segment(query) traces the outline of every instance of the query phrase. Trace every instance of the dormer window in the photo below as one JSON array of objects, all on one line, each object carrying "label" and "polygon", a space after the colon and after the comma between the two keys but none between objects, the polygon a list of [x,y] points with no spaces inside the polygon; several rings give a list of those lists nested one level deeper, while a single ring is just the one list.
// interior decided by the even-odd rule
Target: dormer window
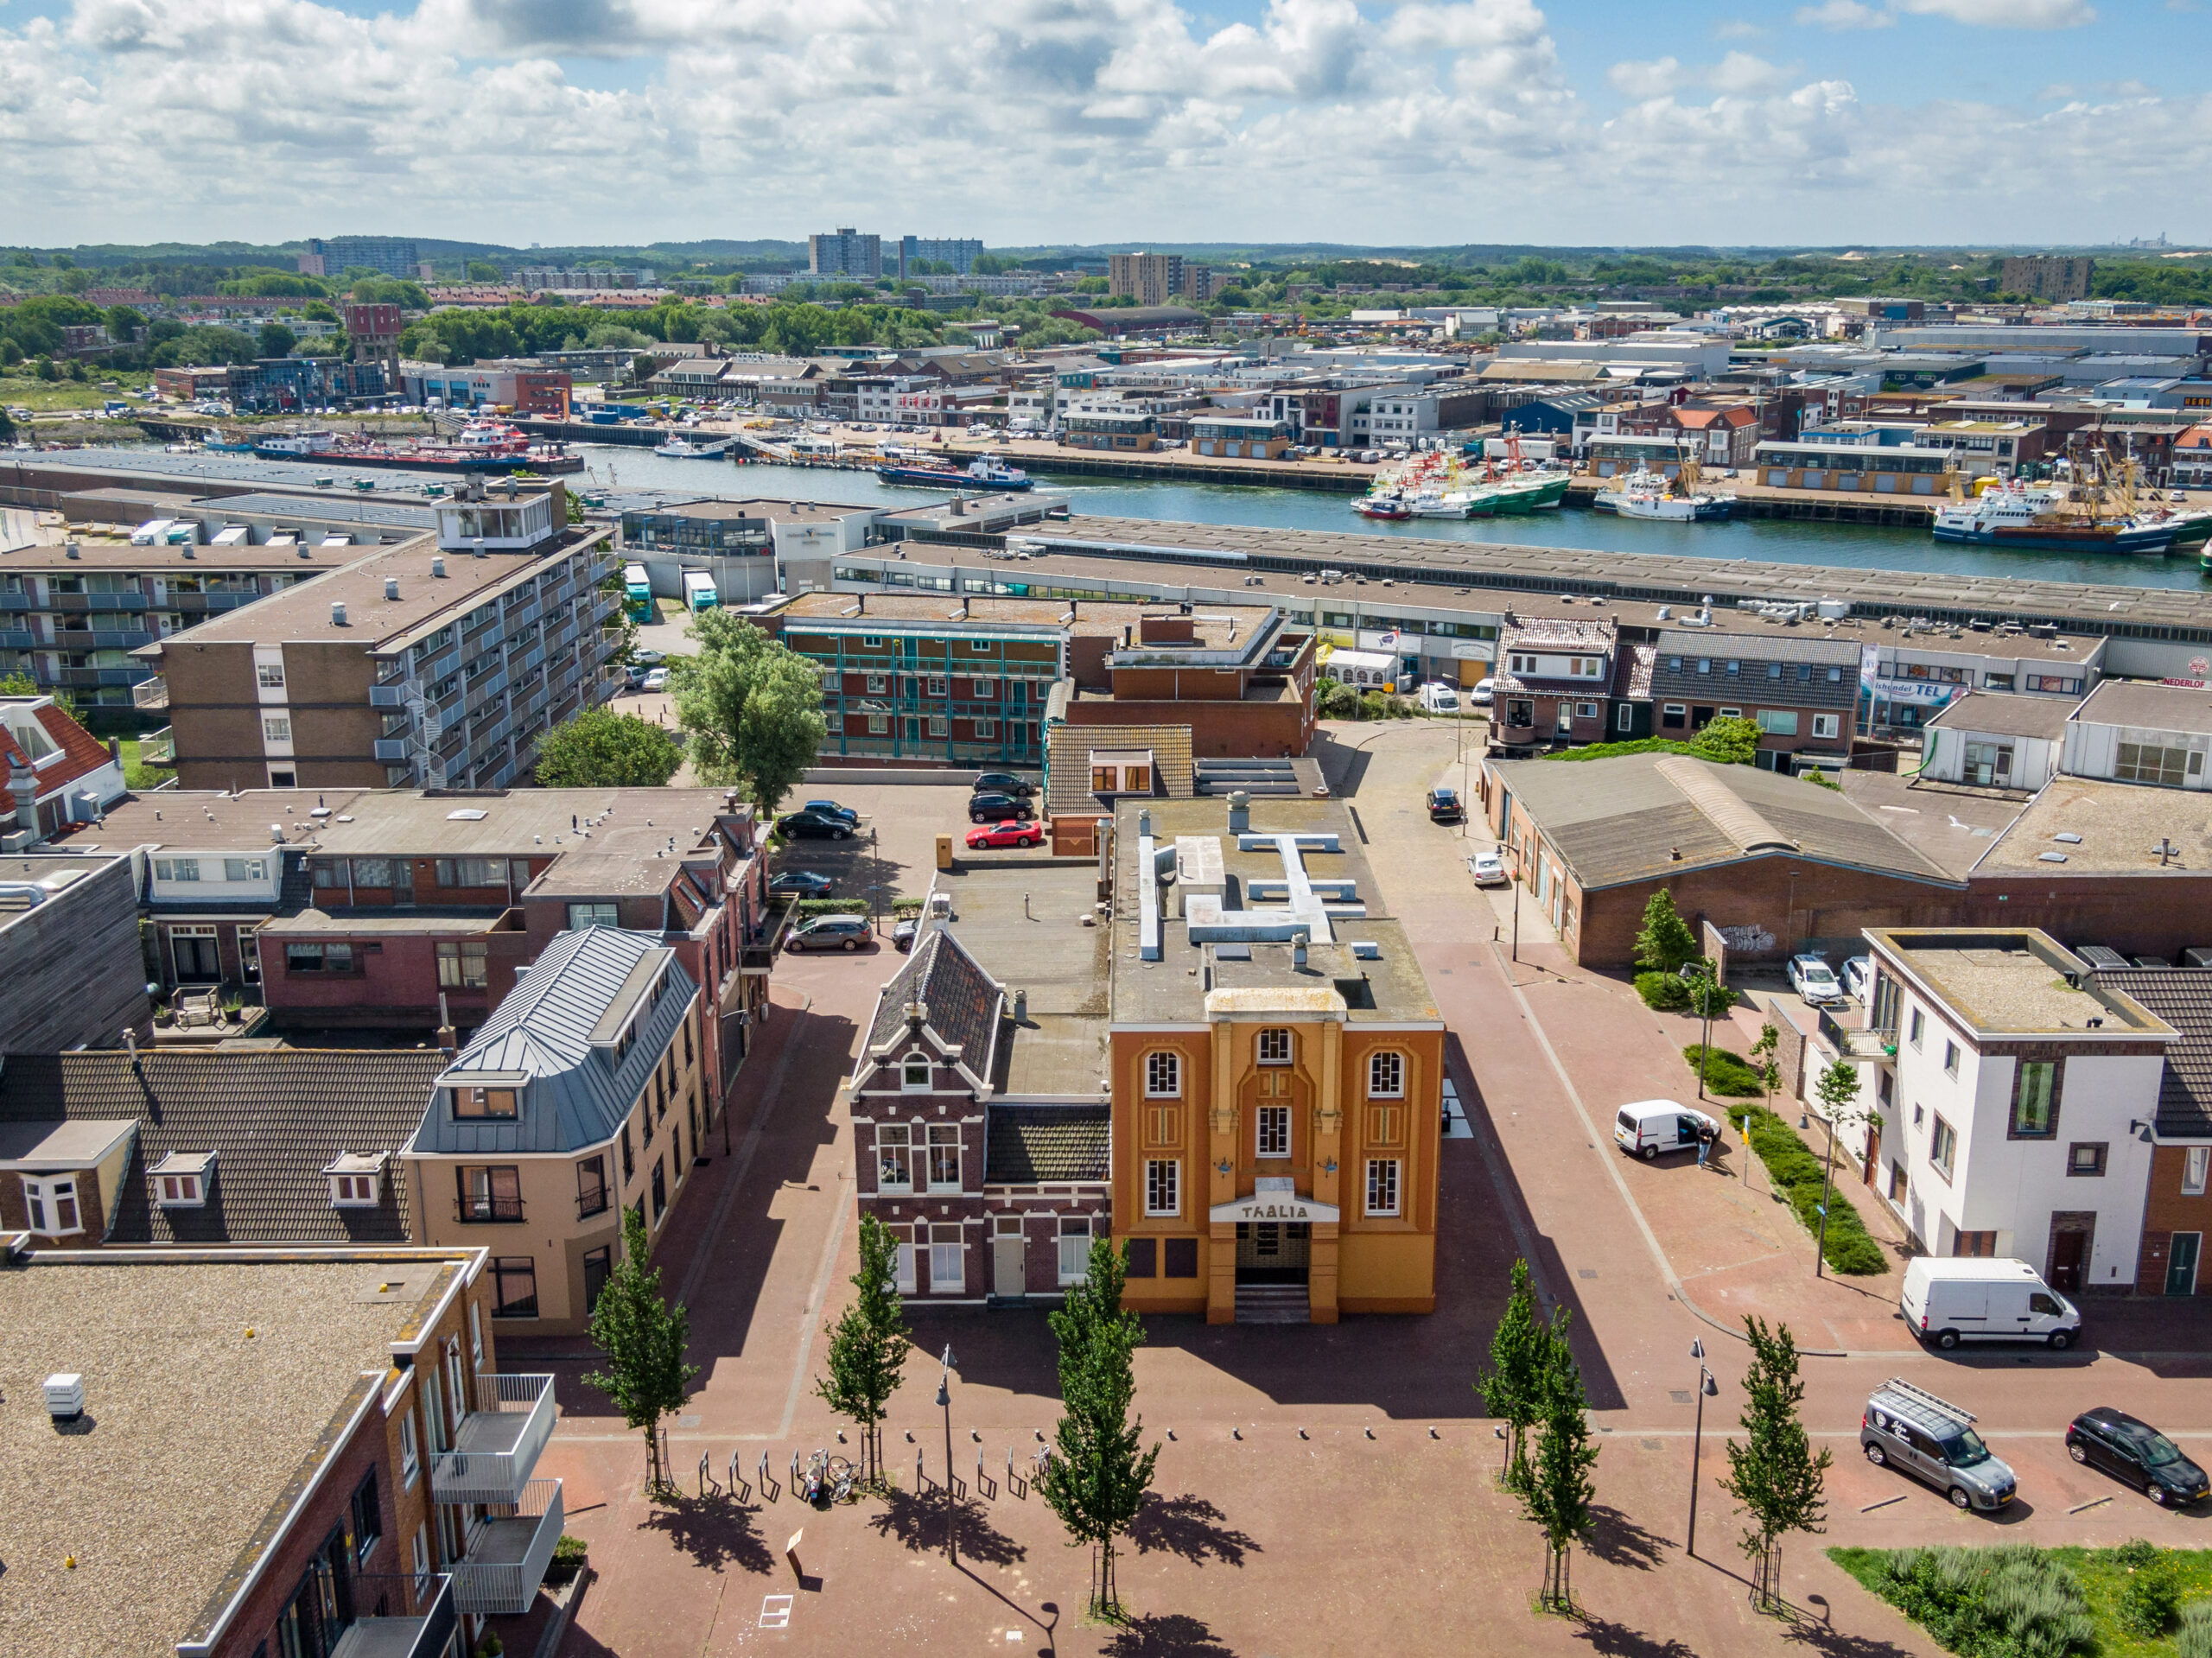
[{"label": "dormer window", "polygon": [[901,1085],[904,1091],[928,1091],[931,1084],[931,1067],[926,1058],[909,1058],[903,1062],[901,1070]]},{"label": "dormer window", "polygon": [[26,1176],[22,1180],[29,1229],[40,1236],[56,1237],[79,1233],[83,1229],[75,1176],[55,1178],[35,1178]]},{"label": "dormer window", "polygon": [[204,1207],[216,1157],[213,1151],[201,1153],[170,1152],[148,1172],[155,1202],[163,1209]]},{"label": "dormer window", "polygon": [[513,1087],[462,1085],[451,1088],[454,1115],[458,1120],[512,1120],[518,1115],[518,1091]]},{"label": "dormer window", "polygon": [[329,1181],[333,1208],[374,1208],[380,1203],[384,1174],[388,1153],[363,1153],[348,1152],[342,1153],[322,1171]]}]

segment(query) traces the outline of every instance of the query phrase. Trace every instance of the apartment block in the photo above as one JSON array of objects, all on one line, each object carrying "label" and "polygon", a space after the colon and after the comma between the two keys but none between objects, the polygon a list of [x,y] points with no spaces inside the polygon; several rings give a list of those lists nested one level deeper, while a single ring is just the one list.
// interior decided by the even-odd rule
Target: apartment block
[{"label": "apartment block", "polygon": [[921,261],[951,266],[951,274],[963,276],[971,274],[976,262],[983,256],[983,242],[974,238],[935,238],[907,235],[901,238],[899,245],[897,275],[901,278],[921,274],[918,268]]},{"label": "apartment block", "polygon": [[880,236],[861,233],[852,227],[841,227],[831,233],[809,235],[809,271],[811,276],[872,282],[883,274]]},{"label": "apartment block", "polygon": [[1316,731],[1313,696],[1318,650],[1310,629],[1292,626],[1274,605],[1115,605],[1070,600],[1069,684],[1053,694],[1046,712],[1048,747],[1065,734],[1099,746],[1113,746],[1115,727],[1166,726],[1187,727],[1190,753],[1206,758],[1288,757],[1306,754]]},{"label": "apartment block", "polygon": [[1131,253],[1109,255],[1109,296],[1134,298],[1140,307],[1166,306],[1183,292],[1184,264],[1180,255]]},{"label": "apartment block", "polygon": [[2094,260],[2088,256],[2028,256],[2005,257],[1999,284],[2001,290],[2049,301],[2062,302],[2088,298],[2094,278]]},{"label": "apartment block", "polygon": [[142,706],[167,704],[178,779],[184,788],[498,787],[527,776],[545,731],[613,694],[613,614],[620,596],[599,586],[616,574],[607,529],[569,529],[559,487],[545,493],[441,505],[438,532],[358,556],[326,575],[133,653],[159,673],[157,682],[137,689]]},{"label": "apartment block", "polygon": [[1853,639],[1722,633],[1676,628],[1659,632],[1651,668],[1649,697],[1656,709],[1651,734],[1686,740],[1717,716],[1754,720],[1762,732],[1754,761],[1762,769],[1793,772],[1815,762],[1840,766],[1851,753],[1862,646]]},{"label": "apartment block", "polygon": [[580,1334],[621,1246],[622,1212],[635,1212],[657,1238],[699,1156],[709,1112],[702,1063],[706,1011],[700,988],[658,937],[596,925],[559,934],[538,957],[496,1012],[441,1072],[403,1161],[424,1240],[489,1252],[493,1317],[529,1334]]}]

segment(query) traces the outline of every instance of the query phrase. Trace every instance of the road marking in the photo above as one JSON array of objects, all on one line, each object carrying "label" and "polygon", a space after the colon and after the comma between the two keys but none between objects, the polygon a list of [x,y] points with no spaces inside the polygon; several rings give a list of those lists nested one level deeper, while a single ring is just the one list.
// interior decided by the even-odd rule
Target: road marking
[{"label": "road marking", "polygon": [[794,1598],[791,1594],[764,1596],[757,1626],[761,1629],[784,1629],[789,1626]]}]

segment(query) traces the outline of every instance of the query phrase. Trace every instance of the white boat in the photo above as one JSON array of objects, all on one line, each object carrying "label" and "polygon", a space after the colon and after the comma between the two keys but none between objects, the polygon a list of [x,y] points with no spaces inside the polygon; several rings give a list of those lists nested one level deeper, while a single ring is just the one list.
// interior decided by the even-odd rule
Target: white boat
[{"label": "white boat", "polygon": [[1473,506],[1472,497],[1465,492],[1442,493],[1432,489],[1424,489],[1402,500],[1406,511],[1412,518],[1464,519],[1469,517]]},{"label": "white boat", "polygon": [[1698,467],[1694,460],[1684,462],[1677,493],[1675,481],[1649,471],[1641,461],[1613,497],[1612,510],[1620,516],[1652,521],[1688,523],[1729,517],[1734,507],[1736,497],[1711,495],[1698,491]]},{"label": "white boat", "polygon": [[995,488],[1024,490],[1032,487],[1032,481],[1024,470],[1008,466],[995,456],[984,455],[972,461],[967,469],[969,477]]},{"label": "white boat", "polygon": [[691,458],[720,459],[725,455],[728,448],[728,440],[694,441],[677,436],[655,448],[653,454],[664,458]]}]

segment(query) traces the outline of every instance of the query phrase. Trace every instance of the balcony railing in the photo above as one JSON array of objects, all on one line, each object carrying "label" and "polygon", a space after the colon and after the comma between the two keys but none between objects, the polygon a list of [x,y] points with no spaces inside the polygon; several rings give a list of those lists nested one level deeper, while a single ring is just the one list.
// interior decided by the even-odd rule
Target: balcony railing
[{"label": "balcony railing", "polygon": [[609,1189],[603,1185],[594,1190],[587,1190],[578,1195],[578,1211],[580,1219],[588,1218],[607,1212],[611,1205]]},{"label": "balcony railing", "polygon": [[485,1517],[462,1561],[451,1567],[456,1610],[477,1615],[519,1616],[527,1612],[548,1568],[564,1523],[562,1482],[556,1479],[528,1480],[518,1503],[500,1506]]},{"label": "balcony railing", "polygon": [[1867,1029],[1846,1027],[1824,1008],[1818,1013],[1818,1031],[1841,1058],[1874,1061],[1894,1060],[1897,1049],[1897,1036],[1894,1029]]},{"label": "balcony railing", "polygon": [[[351,1579],[349,1587],[353,1604],[359,1613],[331,1649],[331,1658],[442,1658],[455,1633],[459,1611],[451,1579],[441,1572],[423,1579],[400,1575],[363,1574]],[[416,1610],[412,1614],[376,1613],[375,1607],[397,1608],[412,1604]]]},{"label": "balcony railing", "polygon": [[475,1380],[480,1408],[463,1416],[451,1450],[433,1458],[432,1493],[438,1502],[517,1504],[522,1502],[538,1458],[554,1425],[553,1379],[550,1375],[480,1374]]},{"label": "balcony railing", "polygon": [[165,678],[157,675],[140,681],[132,687],[134,706],[142,709],[155,710],[166,709],[168,706],[168,695]]},{"label": "balcony railing", "polygon": [[[518,1197],[474,1195],[455,1198],[456,1219],[464,1223],[519,1223],[525,1218],[524,1200]],[[404,758],[404,746],[401,745],[403,753],[395,758]]]},{"label": "balcony railing", "polygon": [[175,744],[171,727],[164,727],[156,731],[143,734],[139,739],[139,757],[142,763],[151,765],[170,765],[175,761]]}]

